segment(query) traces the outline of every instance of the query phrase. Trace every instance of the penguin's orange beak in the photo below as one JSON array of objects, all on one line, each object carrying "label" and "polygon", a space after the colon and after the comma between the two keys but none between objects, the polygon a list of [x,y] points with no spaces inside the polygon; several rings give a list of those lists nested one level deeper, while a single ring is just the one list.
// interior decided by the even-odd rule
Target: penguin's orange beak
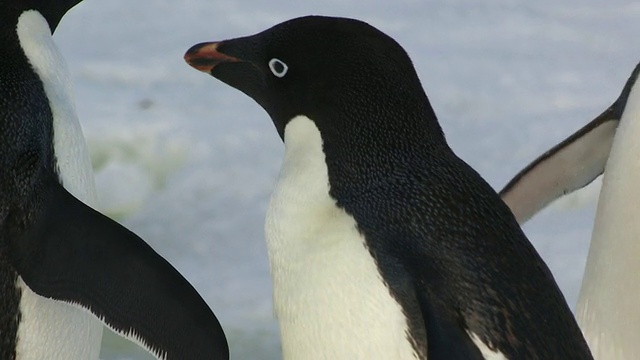
[{"label": "penguin's orange beak", "polygon": [[205,43],[201,43],[194,46],[189,49],[184,56],[185,61],[194,68],[203,72],[210,74],[215,66],[221,63],[230,62],[239,62],[240,60],[236,58],[223,54],[217,51],[220,42],[207,42]]}]

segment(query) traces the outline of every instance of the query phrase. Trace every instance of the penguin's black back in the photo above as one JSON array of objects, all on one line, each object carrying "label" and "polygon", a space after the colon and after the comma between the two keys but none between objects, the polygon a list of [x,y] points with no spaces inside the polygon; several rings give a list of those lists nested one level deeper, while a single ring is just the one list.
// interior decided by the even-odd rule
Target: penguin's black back
[{"label": "penguin's black back", "polygon": [[[456,352],[462,349],[456,337],[456,328],[465,329],[477,335],[485,343],[493,345],[509,359],[530,358],[549,359],[553,358],[574,359],[589,358],[589,351],[565,301],[549,270],[523,234],[507,208],[497,197],[491,187],[474,171],[452,153],[443,153],[422,163],[409,164],[367,192],[341,194],[339,180],[331,181],[331,186],[340,206],[353,215],[382,274],[396,300],[406,309],[414,308],[413,298],[406,295],[410,287],[415,287],[422,316],[409,315],[411,331],[419,331],[422,318],[426,328],[429,359],[467,359],[470,354]],[[437,341],[431,338],[431,334],[450,334]]]},{"label": "penguin's black back", "polygon": [[408,315],[411,331],[419,335],[426,328],[427,337],[413,336],[416,347],[427,346],[428,359],[482,359],[480,352],[470,344],[469,331],[510,359],[531,358],[590,359],[588,348],[580,330],[551,273],[522,231],[508,208],[484,179],[449,148],[427,96],[408,60],[386,71],[383,79],[394,78],[371,86],[365,76],[361,76],[358,94],[343,98],[351,104],[351,108],[335,106],[318,111],[316,123],[321,131],[328,170],[331,196],[336,199],[337,205],[353,216],[392,294],[405,310],[416,308],[416,299],[421,312]]}]

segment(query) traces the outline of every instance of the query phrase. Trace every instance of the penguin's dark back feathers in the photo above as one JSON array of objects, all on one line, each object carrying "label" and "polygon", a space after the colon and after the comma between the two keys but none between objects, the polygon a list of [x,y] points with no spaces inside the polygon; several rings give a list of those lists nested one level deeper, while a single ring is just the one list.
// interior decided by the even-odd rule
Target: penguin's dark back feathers
[{"label": "penguin's dark back feathers", "polygon": [[[492,345],[510,359],[539,358],[588,359],[589,349],[551,273],[523,233],[510,212],[491,187],[471,168],[451,152],[445,150],[425,156],[422,162],[409,163],[398,167],[395,174],[379,180],[377,186],[351,195],[350,190],[342,192],[341,174],[330,173],[331,189],[339,205],[354,216],[367,244],[394,296],[406,309],[414,307],[400,278],[407,277],[413,280],[427,333],[450,334],[441,341],[428,341],[430,359],[465,359],[478,354],[463,353],[456,355],[461,342],[469,340],[460,335],[460,341],[452,341],[461,328],[474,333],[485,343]],[[412,331],[422,324],[411,324]]]},{"label": "penguin's dark back feathers", "polygon": [[[5,73],[0,70],[0,107],[3,111],[0,115],[0,143],[12,145],[0,148],[0,164],[4,170],[0,176],[0,187],[5,190],[0,195],[0,203],[6,205],[20,203],[33,189],[35,179],[42,175],[42,171],[53,172],[55,159],[53,153],[53,116],[42,83],[34,72],[29,69],[22,68],[16,64],[15,71],[11,77],[1,76]],[[6,214],[0,211],[0,222]]]}]

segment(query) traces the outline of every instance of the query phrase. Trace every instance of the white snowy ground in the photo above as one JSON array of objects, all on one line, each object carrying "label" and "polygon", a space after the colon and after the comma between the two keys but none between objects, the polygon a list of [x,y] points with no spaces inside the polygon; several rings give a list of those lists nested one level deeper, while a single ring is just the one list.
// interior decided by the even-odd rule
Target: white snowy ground
[{"label": "white snowy ground", "polygon": [[[367,21],[397,39],[410,54],[452,147],[498,190],[525,164],[600,113],[616,98],[634,65],[640,60],[640,5],[637,1],[553,0],[455,0],[445,1],[403,0],[376,2],[324,0],[321,5],[309,1],[285,2],[270,1],[158,0],[86,0],[64,19],[55,37],[70,66],[76,86],[78,111],[93,156],[102,209],[142,236],[192,282],[218,315],[228,335],[233,359],[279,359],[278,331],[272,315],[270,285],[263,233],[264,212],[281,159],[282,145],[267,115],[248,97],[208,76],[191,69],[182,60],[183,53],[194,43],[252,34],[292,17],[314,14],[354,17]],[[576,303],[599,189],[597,185],[552,206],[525,226],[525,230],[553,271],[570,304]],[[105,359],[148,359],[141,351],[108,337],[101,356]]]}]

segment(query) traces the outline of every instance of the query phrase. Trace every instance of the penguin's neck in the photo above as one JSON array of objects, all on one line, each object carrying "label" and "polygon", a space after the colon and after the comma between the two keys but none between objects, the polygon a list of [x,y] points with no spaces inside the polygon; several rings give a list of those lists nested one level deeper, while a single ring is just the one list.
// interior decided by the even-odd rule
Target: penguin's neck
[{"label": "penguin's neck", "polygon": [[81,128],[76,114],[72,84],[69,73],[63,58],[53,41],[49,27],[45,19],[36,11],[32,10],[21,14],[17,24],[17,33],[20,45],[33,69],[42,81],[53,117],[53,146],[57,171],[60,180],[65,188],[76,197],[91,206],[96,206],[97,198],[89,155]]},{"label": "penguin's neck", "polygon": [[640,198],[640,86],[637,81],[630,94],[616,134],[606,166],[598,204],[594,228],[576,312],[577,318],[595,359],[600,360],[614,359],[619,360],[640,359],[640,342],[637,337],[640,326],[640,312],[637,305],[640,300],[640,285],[638,277],[640,273],[640,222],[638,218],[638,206]]},{"label": "penguin's neck", "polygon": [[332,185],[331,189],[333,197],[339,200],[377,186],[385,185],[397,178],[402,178],[409,172],[427,167],[427,163],[452,153],[447,143],[436,116],[424,92],[419,88],[411,94],[404,92],[381,92],[367,101],[354,102],[349,111],[336,114],[320,114],[316,122],[323,139],[323,148]]}]

